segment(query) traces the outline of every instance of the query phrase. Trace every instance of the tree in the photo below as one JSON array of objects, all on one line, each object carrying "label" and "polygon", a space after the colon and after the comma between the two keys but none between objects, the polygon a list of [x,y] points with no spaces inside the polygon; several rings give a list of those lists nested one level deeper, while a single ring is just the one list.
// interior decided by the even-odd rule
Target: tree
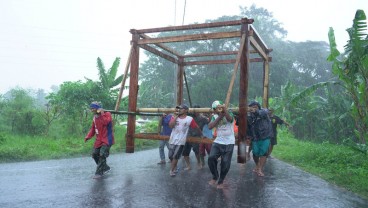
[{"label": "tree", "polygon": [[337,48],[333,28],[330,28],[329,33],[330,50],[331,52],[329,58],[327,59],[333,63],[333,73],[337,75],[344,85],[346,90],[353,101],[351,113],[355,121],[356,130],[355,133],[361,144],[366,144],[366,140],[368,137],[368,82],[368,40],[367,31],[366,16],[363,10],[357,10],[353,22],[353,26],[347,30],[349,35],[349,40],[345,47],[345,54],[340,55],[340,53]]},{"label": "tree", "polygon": [[106,70],[101,58],[97,58],[97,67],[99,75],[99,81],[94,81],[90,79],[86,78],[86,82],[79,81],[75,82],[71,82],[67,81],[60,85],[59,90],[49,94],[47,106],[43,116],[50,129],[52,123],[54,123],[60,133],[61,132],[67,135],[80,135],[85,133],[89,129],[90,125],[89,104],[93,101],[100,101],[105,109],[111,109],[114,107],[118,91],[114,88],[122,82],[123,75],[116,78],[118,66],[119,68],[120,58],[116,58],[112,66],[109,70]]},{"label": "tree", "polygon": [[117,98],[118,91],[119,90],[115,87],[121,84],[124,74],[117,77],[117,71],[120,64],[120,58],[116,57],[110,69],[106,70],[106,69],[101,59],[98,56],[97,61],[97,66],[99,78],[99,79],[100,80],[95,82],[90,79],[86,78],[86,80],[91,82],[94,83],[93,91],[94,91],[93,95],[94,99],[99,101],[103,101],[104,107],[106,108],[113,109],[114,107],[115,102]]},{"label": "tree", "polygon": [[6,121],[4,126],[2,128],[7,131],[17,134],[25,134],[34,135],[42,133],[44,128],[44,124],[40,118],[41,114],[40,108],[37,108],[37,103],[32,95],[30,90],[26,90],[22,88],[17,87],[9,91],[4,99],[1,104],[2,106],[1,120]]},{"label": "tree", "polygon": [[[279,96],[281,87],[289,81],[302,86],[309,86],[322,81],[327,81],[331,76],[330,64],[325,59],[328,55],[328,45],[324,42],[313,42],[311,41],[299,43],[284,40],[287,34],[287,32],[268,10],[253,5],[250,7],[240,7],[240,15],[230,16],[225,16],[212,20],[207,20],[206,23],[213,22],[235,20],[246,17],[255,19],[253,25],[262,38],[269,47],[274,49],[271,54],[273,59],[270,65],[270,95],[274,97]],[[224,64],[220,65],[211,65],[189,66],[185,67],[186,76],[192,102],[204,106],[209,106],[212,99],[225,99],[233,70],[234,64]],[[174,80],[177,79],[171,74],[176,70],[176,66],[172,65],[168,66],[162,59],[160,59],[147,52],[148,58],[140,67],[141,89],[145,89],[144,93],[152,95],[158,92],[156,89],[163,86],[162,95],[171,95],[175,88]],[[233,51],[238,49],[239,45],[239,39],[220,39],[218,40],[212,40],[194,41],[183,43],[174,43],[166,44],[175,50],[185,54],[221,51]],[[249,99],[263,96],[263,63],[250,63],[248,95]],[[223,28],[212,28],[199,31],[192,30],[186,31],[177,31],[169,35],[182,35],[186,34],[216,32],[219,30],[225,30],[230,31],[240,29],[233,26]],[[238,102],[239,80],[236,78],[230,102],[236,106]],[[158,103],[150,97],[144,97],[141,90],[139,92],[141,103]],[[186,91],[184,91],[184,99],[188,102],[188,97]],[[159,37],[168,34],[158,34]],[[206,57],[206,60],[216,58]],[[224,58],[222,57],[215,57],[218,59]],[[216,86],[212,85],[216,82]]]},{"label": "tree", "polygon": [[81,135],[86,127],[86,113],[89,109],[89,103],[94,100],[95,91],[94,90],[95,84],[91,81],[87,81],[85,84],[80,81],[75,82],[65,82],[61,84],[58,92],[50,93],[47,98],[49,101],[49,105],[55,110],[62,112],[59,118],[60,132],[64,133],[67,135]]},{"label": "tree", "polygon": [[279,113],[291,120],[294,126],[293,130],[297,138],[306,139],[316,141],[329,141],[335,143],[342,143],[347,138],[351,137],[351,129],[353,129],[352,121],[353,121],[352,117],[348,115],[346,109],[348,109],[350,100],[340,95],[344,93],[338,82],[330,81],[328,82],[322,82],[312,85],[305,89],[302,89],[302,87],[293,85],[289,83],[282,88],[282,96],[278,98],[273,99],[271,105]]}]

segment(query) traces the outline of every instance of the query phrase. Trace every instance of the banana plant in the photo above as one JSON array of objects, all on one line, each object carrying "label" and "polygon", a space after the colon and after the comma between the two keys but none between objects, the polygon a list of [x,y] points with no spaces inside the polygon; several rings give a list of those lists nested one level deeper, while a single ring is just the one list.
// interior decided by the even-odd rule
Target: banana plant
[{"label": "banana plant", "polygon": [[333,62],[333,73],[339,77],[350,97],[352,98],[353,102],[351,109],[351,114],[354,118],[356,127],[355,134],[358,137],[361,144],[366,144],[366,140],[368,139],[368,75],[368,42],[367,29],[366,16],[363,10],[357,10],[354,18],[352,27],[348,29],[349,39],[345,47],[345,52],[343,55],[338,51],[333,28],[329,29],[330,54],[328,58],[329,61]]}]

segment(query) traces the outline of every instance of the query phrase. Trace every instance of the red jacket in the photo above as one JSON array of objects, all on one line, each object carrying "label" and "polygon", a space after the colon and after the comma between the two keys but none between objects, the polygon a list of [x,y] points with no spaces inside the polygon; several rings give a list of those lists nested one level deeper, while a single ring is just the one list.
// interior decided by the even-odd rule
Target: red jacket
[{"label": "red jacket", "polygon": [[90,139],[94,136],[96,135],[96,139],[94,144],[94,148],[98,148],[104,145],[112,146],[114,143],[113,127],[111,113],[109,112],[102,112],[101,115],[97,116],[95,115],[93,119],[92,126],[88,134],[86,135],[85,140],[86,141]]}]

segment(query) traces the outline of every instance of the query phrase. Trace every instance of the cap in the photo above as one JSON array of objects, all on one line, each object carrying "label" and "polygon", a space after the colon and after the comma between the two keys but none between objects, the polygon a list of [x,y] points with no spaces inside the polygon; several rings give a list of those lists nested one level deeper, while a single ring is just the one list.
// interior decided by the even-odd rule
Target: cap
[{"label": "cap", "polygon": [[222,105],[224,104],[220,101],[217,100],[213,102],[212,105],[212,109],[216,109],[218,105]]},{"label": "cap", "polygon": [[189,109],[187,105],[186,104],[182,104],[175,107],[178,109],[184,109],[188,110]]},{"label": "cap", "polygon": [[90,104],[90,108],[96,109],[100,109],[102,107],[100,103],[96,101],[95,101]]}]

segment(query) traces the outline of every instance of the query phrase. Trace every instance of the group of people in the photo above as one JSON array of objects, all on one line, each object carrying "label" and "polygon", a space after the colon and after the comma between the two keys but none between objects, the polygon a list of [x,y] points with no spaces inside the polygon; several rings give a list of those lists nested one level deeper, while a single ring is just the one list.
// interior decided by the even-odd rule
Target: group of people
[{"label": "group of people", "polygon": [[[169,141],[164,140],[160,142],[159,150],[161,159],[160,164],[166,163],[165,159],[164,148],[166,143],[169,150],[169,158],[172,162],[170,170],[170,176],[175,176],[177,172],[177,162],[183,155],[187,171],[191,169],[189,158],[189,154],[192,148],[196,157],[200,169],[204,166],[205,150],[208,155],[208,166],[212,175],[212,179],[208,182],[212,185],[217,185],[217,188],[222,188],[225,177],[230,168],[233,151],[235,143],[234,127],[235,119],[233,114],[219,101],[214,101],[212,105],[214,114],[210,116],[205,116],[200,113],[195,113],[191,116],[187,114],[189,108],[185,105],[176,106],[177,114],[164,114],[162,121],[163,130],[162,135],[170,136]],[[247,125],[247,138],[252,145],[253,159],[256,165],[254,172],[259,176],[265,176],[263,171],[267,158],[271,158],[272,147],[277,144],[277,125],[284,124],[290,126],[287,122],[274,115],[272,110],[262,108],[258,102],[253,101],[248,105]],[[197,144],[186,142],[188,136],[196,136],[210,138],[214,138],[215,134],[215,139],[212,145],[203,143]],[[220,158],[221,164],[220,171],[217,170],[217,164]],[[174,132],[163,131],[168,128]],[[194,106],[195,109],[201,106]],[[188,123],[183,122],[188,119]]]},{"label": "group of people", "polygon": [[[195,112],[194,114],[188,115],[189,107],[184,104],[176,106],[176,112],[172,114],[168,113],[164,113],[161,118],[162,126],[161,135],[171,136],[169,140],[161,140],[159,146],[160,164],[165,164],[166,162],[164,151],[166,145],[169,150],[168,156],[170,160],[170,176],[176,176],[178,169],[177,167],[179,159],[183,156],[187,170],[191,170],[189,155],[192,149],[195,153],[199,169],[205,166],[205,156],[207,151],[208,156],[207,163],[212,176],[209,184],[221,189],[225,178],[230,168],[235,144],[234,124],[236,124],[234,114],[220,101],[215,101],[212,103],[213,115]],[[264,176],[263,169],[267,159],[272,151],[273,145],[277,145],[277,124],[284,124],[289,126],[288,123],[273,114],[272,111],[262,108],[258,102],[253,101],[248,105],[247,124],[247,138],[252,145],[253,158],[256,165],[254,172],[259,176]],[[103,110],[101,104],[97,102],[90,103],[90,108],[94,115],[91,128],[85,138],[85,142],[96,136],[92,153],[92,157],[97,165],[94,179],[100,178],[112,169],[106,164],[106,159],[109,155],[109,149],[114,143],[114,137],[112,127],[112,120],[111,113]],[[214,139],[212,145],[203,143],[199,144],[187,142],[187,136]],[[218,162],[220,161],[220,170],[218,170]],[[193,106],[198,109],[201,106]]]},{"label": "group of people", "polygon": [[[191,166],[189,156],[192,148],[196,156],[199,168],[203,168],[205,164],[204,158],[207,151],[208,156],[208,166],[212,174],[212,179],[208,182],[212,185],[217,185],[217,188],[223,188],[223,181],[230,168],[235,143],[234,126],[234,116],[220,101],[216,101],[211,105],[215,113],[209,117],[201,113],[196,112],[192,115],[188,115],[189,107],[184,104],[176,106],[176,112],[172,115],[164,114],[162,120],[162,127],[163,125],[162,135],[169,135],[169,132],[163,132],[167,125],[172,129],[168,143],[168,147],[169,151],[168,156],[171,162],[170,173],[169,171],[170,176],[176,176],[178,170],[177,166],[179,159],[183,156],[186,167],[185,170],[190,170]],[[191,143],[186,141],[188,136],[213,139],[213,129],[216,129],[216,137],[214,140],[212,145],[201,143],[202,144]],[[164,152],[165,141],[160,141],[160,145],[159,149],[161,160],[158,164],[162,164],[166,163]],[[220,171],[218,171],[217,166],[219,158],[221,158],[221,166]],[[194,106],[194,108],[198,108],[201,106]]]}]

